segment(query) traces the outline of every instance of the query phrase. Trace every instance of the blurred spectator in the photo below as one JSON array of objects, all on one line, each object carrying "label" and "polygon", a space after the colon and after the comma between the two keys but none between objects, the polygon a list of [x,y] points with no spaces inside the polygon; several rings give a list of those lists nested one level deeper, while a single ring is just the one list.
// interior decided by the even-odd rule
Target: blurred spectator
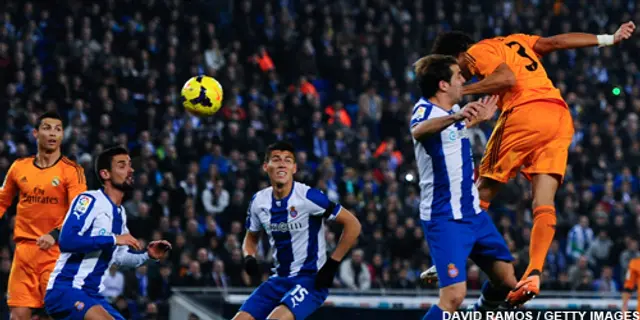
[{"label": "blurred spectator", "polygon": [[581,216],[578,224],[575,225],[569,232],[567,244],[567,253],[568,257],[574,260],[578,260],[581,256],[585,254],[589,248],[593,240],[594,236],[593,230],[589,226],[589,220],[587,216]]},{"label": "blurred spectator", "polygon": [[363,261],[364,257],[364,251],[360,249],[356,249],[352,251],[351,257],[344,260],[340,266],[339,277],[346,287],[351,289],[360,291],[369,289],[371,286],[371,277],[369,269],[366,263]]},{"label": "blurred spectator", "polygon": [[[580,256],[578,259],[576,264],[571,266],[568,273],[569,282],[572,286],[572,288],[577,290],[579,286],[582,286],[582,289],[587,290],[584,286],[586,285],[590,286],[593,279],[594,278],[593,273],[588,267],[588,259],[584,256]],[[590,281],[585,282],[587,278]]]},{"label": "blurred spectator", "polygon": [[116,298],[124,293],[125,285],[125,278],[122,272],[118,271],[118,265],[113,264],[109,269],[107,274],[103,279],[104,291],[100,293],[105,296],[109,301],[113,302]]},{"label": "blurred spectator", "polygon": [[613,269],[609,266],[603,266],[601,273],[600,278],[594,281],[594,289],[600,292],[617,292],[619,288],[617,283],[613,278]]}]

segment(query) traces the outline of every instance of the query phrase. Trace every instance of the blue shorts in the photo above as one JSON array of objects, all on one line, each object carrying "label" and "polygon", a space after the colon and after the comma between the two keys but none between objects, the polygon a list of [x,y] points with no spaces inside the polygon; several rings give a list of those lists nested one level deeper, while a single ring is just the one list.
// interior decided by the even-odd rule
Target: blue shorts
[{"label": "blue shorts", "polygon": [[125,320],[108,302],[104,297],[100,296],[89,295],[80,289],[70,288],[54,288],[47,291],[44,299],[46,312],[54,319],[82,320],[89,309],[96,305],[101,305],[115,320]]},{"label": "blue shorts", "polygon": [[249,297],[240,308],[240,310],[248,313],[257,320],[263,320],[280,304],[286,305],[290,311],[294,314],[296,320],[300,320],[304,319],[320,308],[328,296],[328,289],[317,290],[314,286],[315,280],[315,275],[299,275],[292,277],[272,277],[258,287]]},{"label": "blue shorts", "polygon": [[498,260],[511,262],[513,258],[502,235],[498,231],[490,217],[485,211],[477,215],[457,220],[422,220],[422,224],[433,262],[436,267],[440,288],[446,287],[453,284],[466,281],[466,267],[467,259],[470,258],[481,267]]}]

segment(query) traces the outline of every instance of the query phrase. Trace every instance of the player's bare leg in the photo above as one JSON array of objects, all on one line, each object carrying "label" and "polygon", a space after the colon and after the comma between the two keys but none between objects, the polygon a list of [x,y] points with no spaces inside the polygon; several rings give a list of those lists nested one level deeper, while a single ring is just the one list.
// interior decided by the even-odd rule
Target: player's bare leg
[{"label": "player's bare leg", "polygon": [[439,289],[439,301],[437,305],[432,305],[428,312],[423,318],[423,320],[442,320],[443,316],[443,312],[455,312],[460,306],[464,300],[467,291],[466,282],[459,282],[443,288]]},{"label": "player's bare leg", "polygon": [[267,320],[295,320],[295,318],[294,314],[290,311],[288,307],[284,305],[280,305],[274,309],[267,317]]},{"label": "player's bare leg", "polygon": [[232,320],[255,320],[255,318],[250,314],[244,311],[241,311],[237,313]]},{"label": "player's bare leg", "polygon": [[30,320],[32,316],[32,312],[31,308],[27,307],[11,307],[10,310],[10,320]]},{"label": "player's bare leg", "polygon": [[100,305],[94,305],[85,313],[84,320],[114,320],[114,318]]},{"label": "player's bare leg", "polygon": [[560,184],[560,180],[558,176],[546,174],[535,174],[532,178],[534,218],[529,251],[529,265],[522,278],[514,290],[510,292],[507,298],[507,302],[514,306],[519,306],[532,299],[539,294],[540,288],[540,278],[547,253],[555,235],[556,221],[556,215],[554,201],[556,192]]}]

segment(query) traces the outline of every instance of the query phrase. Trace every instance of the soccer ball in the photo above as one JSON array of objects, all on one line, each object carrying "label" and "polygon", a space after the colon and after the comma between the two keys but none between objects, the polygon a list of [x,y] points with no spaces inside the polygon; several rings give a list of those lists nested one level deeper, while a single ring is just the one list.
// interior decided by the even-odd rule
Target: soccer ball
[{"label": "soccer ball", "polygon": [[219,82],[212,77],[201,75],[202,76],[193,77],[185,83],[181,91],[181,98],[183,106],[187,112],[197,116],[210,116],[216,113],[221,108],[223,96],[223,89]]}]

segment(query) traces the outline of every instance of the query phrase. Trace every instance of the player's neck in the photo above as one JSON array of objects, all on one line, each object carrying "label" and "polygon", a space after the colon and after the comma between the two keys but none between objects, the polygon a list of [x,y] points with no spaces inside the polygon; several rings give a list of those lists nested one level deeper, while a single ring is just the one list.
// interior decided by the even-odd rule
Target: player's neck
[{"label": "player's neck", "polygon": [[109,185],[105,185],[104,188],[104,192],[115,205],[119,207],[122,203],[122,201],[124,197],[124,192],[114,187]]},{"label": "player's neck", "polygon": [[58,149],[54,151],[49,153],[48,152],[40,151],[36,154],[35,161],[35,165],[40,168],[47,168],[52,166],[59,160],[61,156],[61,153],[60,149]]},{"label": "player's neck", "polygon": [[293,187],[293,181],[290,182],[285,184],[280,184],[274,183],[272,184],[273,188],[273,196],[275,199],[280,200],[284,198],[290,194]]},{"label": "player's neck", "polygon": [[447,111],[451,110],[455,104],[450,98],[445,95],[447,94],[439,93],[434,96],[428,99],[431,103]]}]

